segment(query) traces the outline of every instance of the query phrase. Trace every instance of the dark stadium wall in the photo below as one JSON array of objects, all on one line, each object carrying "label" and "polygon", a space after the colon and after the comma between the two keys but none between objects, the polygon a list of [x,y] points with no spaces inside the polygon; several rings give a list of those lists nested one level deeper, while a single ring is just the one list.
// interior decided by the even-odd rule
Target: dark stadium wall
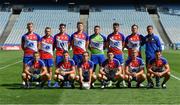
[{"label": "dark stadium wall", "polygon": [[178,4],[176,3],[180,4],[180,0],[0,0],[0,2],[1,4],[7,2],[18,4],[21,3],[21,4],[24,3],[22,4],[29,3],[43,4],[52,3],[50,4],[62,3],[66,3],[73,2],[79,4],[102,4],[100,5],[107,4],[129,4],[127,3],[133,4],[131,3],[135,4],[133,3],[138,4],[154,4],[169,3],[174,3]]}]

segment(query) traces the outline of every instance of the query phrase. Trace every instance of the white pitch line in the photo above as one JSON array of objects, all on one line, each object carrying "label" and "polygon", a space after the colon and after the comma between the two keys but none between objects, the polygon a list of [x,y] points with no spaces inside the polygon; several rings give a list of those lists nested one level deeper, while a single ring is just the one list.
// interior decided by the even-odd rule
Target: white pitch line
[{"label": "white pitch line", "polygon": [[180,78],[172,74],[171,75],[172,77],[178,80],[180,80]]},{"label": "white pitch line", "polygon": [[10,64],[0,68],[0,70],[7,68],[14,65],[19,63],[23,61],[21,60],[19,61],[18,61],[14,63]]}]

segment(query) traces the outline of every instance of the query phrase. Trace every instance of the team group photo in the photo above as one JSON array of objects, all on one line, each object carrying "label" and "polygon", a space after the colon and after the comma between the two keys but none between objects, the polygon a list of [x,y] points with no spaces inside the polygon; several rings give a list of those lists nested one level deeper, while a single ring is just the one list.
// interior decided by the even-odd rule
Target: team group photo
[{"label": "team group photo", "polygon": [[[75,88],[74,81],[78,82],[81,88],[85,88],[89,89],[94,87],[94,83],[97,79],[101,84],[101,89],[112,85],[112,82],[116,82],[116,87],[120,87],[120,82],[125,87],[131,87],[131,81],[137,81],[136,87],[140,87],[144,84],[140,84],[147,79],[148,83],[146,88],[153,88],[154,84],[151,78],[153,77],[156,78],[156,86],[159,87],[166,88],[166,83],[170,77],[170,68],[168,63],[166,59],[161,55],[162,49],[161,44],[158,37],[153,33],[153,26],[151,25],[147,26],[147,34],[145,37],[138,33],[138,25],[132,25],[131,30],[132,34],[126,37],[120,32],[120,28],[119,23],[114,23],[112,26],[114,31],[106,37],[100,33],[100,26],[94,26],[94,34],[90,35],[90,36],[83,32],[84,27],[82,22],[77,22],[77,31],[70,36],[66,32],[66,24],[60,24],[59,27],[60,32],[53,37],[51,34],[51,28],[47,26],[44,30],[45,34],[42,38],[37,34],[33,30],[33,23],[27,23],[27,28],[28,32],[22,36],[22,48],[24,52],[22,78],[24,87],[29,89],[31,81],[37,82],[42,88],[46,82],[48,87],[68,87]],[[145,51],[146,57],[146,61],[143,60],[141,54],[141,47],[145,44],[146,46]],[[127,58],[124,57],[124,51],[125,47],[128,51]],[[51,81],[56,80],[55,84],[51,86]],[[96,72],[97,65],[100,65],[98,72]],[[160,82],[160,78],[165,78],[161,84]],[[71,57],[69,52],[72,50],[73,54]],[[55,70],[53,70],[53,66],[55,66]],[[55,49],[55,55],[53,53]],[[145,72],[146,68],[148,70]]]},{"label": "team group photo", "polygon": [[180,4],[179,0],[99,0],[0,0],[0,104],[4,105],[9,104],[47,104],[70,105],[124,105],[128,104],[135,105],[155,105],[180,105],[180,69],[179,71],[180,60]]}]

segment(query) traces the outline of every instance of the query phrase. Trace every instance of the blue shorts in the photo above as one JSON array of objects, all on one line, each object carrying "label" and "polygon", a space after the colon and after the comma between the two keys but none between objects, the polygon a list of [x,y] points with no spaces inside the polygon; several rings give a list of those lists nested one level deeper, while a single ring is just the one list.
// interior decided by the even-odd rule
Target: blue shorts
[{"label": "blue shorts", "polygon": [[[31,77],[29,81],[32,82],[41,82],[41,78],[39,78],[37,79],[32,76]],[[40,70],[35,70],[37,71],[33,71],[33,74],[38,74],[36,75],[40,74]]]},{"label": "blue shorts", "polygon": [[56,56],[56,66],[63,60],[63,56]]},{"label": "blue shorts", "polygon": [[92,54],[91,57],[91,61],[95,64],[99,64],[100,65],[105,61],[105,57],[104,54]]},{"label": "blue shorts", "polygon": [[124,62],[124,58],[122,54],[118,54],[120,55],[114,55],[114,58],[118,60],[120,63],[121,64],[125,63]]},{"label": "blue shorts", "polygon": [[26,64],[31,60],[34,58],[32,57],[24,57],[23,59],[23,63]]},{"label": "blue shorts", "polygon": [[74,56],[73,54],[73,59],[76,65],[82,61],[83,56],[80,54],[75,54]]},{"label": "blue shorts", "polygon": [[42,59],[44,62],[46,67],[52,67],[54,64],[53,59]]}]

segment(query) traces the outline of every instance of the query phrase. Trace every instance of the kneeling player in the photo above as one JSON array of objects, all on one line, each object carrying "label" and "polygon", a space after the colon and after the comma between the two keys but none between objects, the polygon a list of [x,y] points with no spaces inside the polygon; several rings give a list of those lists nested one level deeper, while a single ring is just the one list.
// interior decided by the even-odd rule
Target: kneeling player
[{"label": "kneeling player", "polygon": [[128,58],[128,59],[125,64],[125,70],[126,76],[125,74],[125,79],[128,83],[128,87],[131,87],[131,81],[133,81],[133,80],[137,82],[136,87],[140,87],[140,84],[144,81],[146,77],[144,73],[144,63],[142,59],[137,57],[137,52],[138,54],[137,50],[132,50],[132,56]]},{"label": "kneeling player", "polygon": [[75,88],[74,84],[75,72],[75,64],[73,60],[69,58],[69,53],[66,51],[64,51],[63,56],[63,60],[57,65],[57,69],[56,69],[54,78],[56,82],[54,85],[54,87],[59,87],[59,82],[61,82],[61,86],[63,87],[63,86]]},{"label": "kneeling player", "polygon": [[91,85],[95,82],[96,78],[96,76],[97,75],[93,74],[94,63],[93,62],[89,60],[89,53],[88,52],[84,52],[83,54],[83,58],[82,62],[79,63],[77,67],[78,67],[78,72],[79,74],[76,78],[79,83],[80,83],[80,87],[81,89],[84,83],[88,83],[90,89],[90,86],[92,89],[93,86]]},{"label": "kneeling player", "polygon": [[[166,87],[165,83],[169,80],[170,76],[170,68],[168,63],[166,59],[162,57],[161,58],[161,53],[160,51],[156,51],[156,56],[155,58],[150,60],[148,66],[148,71],[147,75],[148,83],[147,87],[149,88],[153,88],[154,85],[152,80],[151,77],[156,77],[160,78],[164,77],[164,80],[161,85],[162,88],[166,88]],[[157,87],[161,86],[159,85],[161,84],[156,84]]]},{"label": "kneeling player", "polygon": [[27,63],[26,62],[25,69],[25,73],[22,73],[22,77],[25,82],[25,83],[24,87],[28,88],[30,87],[30,83],[28,82],[41,82],[41,87],[43,87],[43,85],[44,85],[47,80],[48,82],[49,77],[49,73],[48,75],[47,70],[44,63],[40,58],[40,56],[38,52],[35,52],[33,56],[33,59],[31,60]]},{"label": "kneeling player", "polygon": [[107,55],[108,59],[106,59],[103,63],[101,69],[100,67],[100,71],[98,75],[98,78],[101,83],[101,88],[103,88],[107,86],[107,85],[110,86],[112,85],[112,82],[116,82],[117,80],[116,87],[119,87],[119,83],[123,80],[124,76],[123,75],[122,67],[120,63],[117,59],[114,58],[114,54],[112,52],[108,52]]}]

